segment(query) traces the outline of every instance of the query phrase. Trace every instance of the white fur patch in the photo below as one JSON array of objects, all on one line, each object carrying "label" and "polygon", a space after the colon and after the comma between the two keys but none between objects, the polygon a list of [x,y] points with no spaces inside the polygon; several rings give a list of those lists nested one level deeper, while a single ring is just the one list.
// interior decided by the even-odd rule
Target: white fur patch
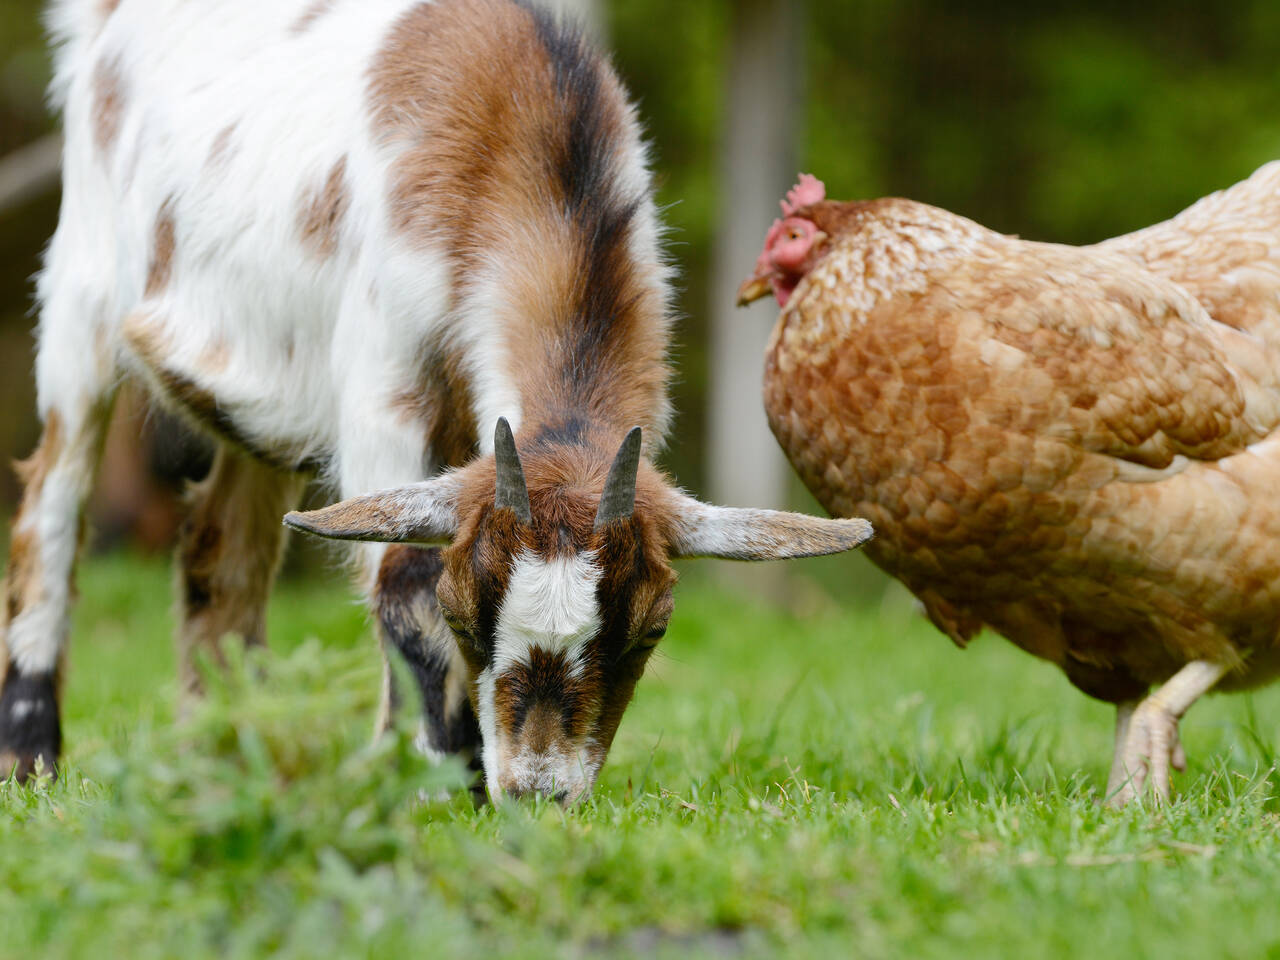
[{"label": "white fur patch", "polygon": [[548,797],[563,793],[569,800],[575,800],[588,790],[594,781],[599,764],[591,759],[590,748],[595,742],[589,738],[574,750],[538,754],[525,750],[510,759],[506,773],[514,780],[518,791],[535,791]]},{"label": "white fur patch", "polygon": [[11,708],[11,717],[14,722],[20,722],[30,714],[44,713],[45,704],[37,700],[19,700],[14,702]]},{"label": "white fur patch", "polygon": [[599,631],[601,624],[596,588],[602,573],[592,551],[545,560],[526,550],[515,558],[506,594],[498,613],[492,669],[498,674],[527,659],[531,649],[538,648],[549,651],[563,651],[572,665],[577,665],[577,659],[586,643]]},{"label": "white fur patch", "polygon": [[496,799],[502,794],[499,784],[498,737],[495,706],[494,702],[495,686],[494,669],[486,666],[476,677],[477,720],[482,739],[482,761],[484,770],[486,789],[491,799]]},{"label": "white fur patch", "polygon": [[420,722],[413,739],[413,747],[434,766],[440,764],[446,759],[447,755],[431,745],[425,719]]}]

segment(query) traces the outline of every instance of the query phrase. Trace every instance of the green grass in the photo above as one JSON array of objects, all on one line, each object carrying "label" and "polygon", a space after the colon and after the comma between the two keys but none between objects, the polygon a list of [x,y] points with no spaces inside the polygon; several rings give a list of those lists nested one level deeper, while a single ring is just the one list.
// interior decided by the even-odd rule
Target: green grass
[{"label": "green grass", "polygon": [[284,583],[271,606],[272,654],[234,667],[189,722],[174,727],[169,573],[164,562],[109,555],[84,565],[66,700],[67,771],[55,785],[0,787],[0,956],[237,957],[510,956],[1237,957],[1280,956],[1280,835],[1273,765],[1280,705],[1275,692],[1213,699],[1193,708],[1182,728],[1192,763],[1168,809],[1109,811],[1096,805],[1110,750],[1111,710],[1076,693],[1056,671],[987,636],[962,653],[918,617],[901,592],[855,608],[811,601],[804,617],[749,605],[699,581],[681,586],[673,626],[630,708],[592,801],[568,813],[544,802],[475,809],[465,797],[419,802],[458,780],[456,769],[431,770],[398,738],[369,747],[378,660],[363,614],[339,581]]}]

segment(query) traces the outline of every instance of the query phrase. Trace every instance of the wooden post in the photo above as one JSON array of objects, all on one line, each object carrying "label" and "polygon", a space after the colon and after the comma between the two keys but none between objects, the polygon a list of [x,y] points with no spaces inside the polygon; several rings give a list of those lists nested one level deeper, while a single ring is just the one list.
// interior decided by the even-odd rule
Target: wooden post
[{"label": "wooden post", "polygon": [[0,214],[34,199],[54,189],[59,184],[62,141],[60,134],[50,134],[0,158]]},{"label": "wooden post", "polygon": [[[752,269],[785,191],[795,182],[800,124],[800,57],[803,5],[792,0],[739,0],[732,5],[726,125],[721,146],[719,211],[711,281],[710,403],[707,451],[710,495],[715,502],[736,506],[785,507],[788,467],[768,427],[763,410],[761,392],[764,347],[779,311],[772,297],[744,310],[734,307],[737,287]],[[725,575],[743,586],[776,596],[781,591],[784,571],[777,564],[725,565]]]}]

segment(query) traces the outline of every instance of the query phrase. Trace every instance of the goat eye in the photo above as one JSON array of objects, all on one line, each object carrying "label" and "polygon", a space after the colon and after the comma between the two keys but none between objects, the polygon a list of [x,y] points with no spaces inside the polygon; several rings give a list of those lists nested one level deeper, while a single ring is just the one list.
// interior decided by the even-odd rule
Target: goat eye
[{"label": "goat eye", "polygon": [[665,624],[654,628],[642,636],[638,642],[638,646],[647,647],[652,647],[665,636],[667,626]]},{"label": "goat eye", "polygon": [[449,628],[454,634],[469,641],[474,642],[474,638],[464,624],[454,616],[442,612],[442,617]]}]

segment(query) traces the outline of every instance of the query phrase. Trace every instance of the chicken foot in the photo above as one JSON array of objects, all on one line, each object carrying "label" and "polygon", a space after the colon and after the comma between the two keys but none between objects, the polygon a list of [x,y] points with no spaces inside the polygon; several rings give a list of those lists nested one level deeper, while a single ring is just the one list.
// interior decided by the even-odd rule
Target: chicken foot
[{"label": "chicken foot", "polygon": [[[1111,799],[1129,778],[1126,772],[1124,751],[1131,719],[1136,708],[1142,701],[1137,699],[1117,703],[1113,760],[1109,775],[1105,796]],[[1186,756],[1175,726],[1170,762],[1172,768],[1181,772],[1186,769]]]},{"label": "chicken foot", "polygon": [[1127,804],[1149,787],[1157,802],[1167,801],[1170,796],[1170,769],[1185,770],[1186,756],[1178,735],[1178,722],[1193,703],[1216,684],[1229,669],[1224,665],[1201,660],[1186,665],[1154,692],[1141,701],[1126,701],[1117,705],[1115,753],[1106,791],[1109,805],[1119,808]]}]

